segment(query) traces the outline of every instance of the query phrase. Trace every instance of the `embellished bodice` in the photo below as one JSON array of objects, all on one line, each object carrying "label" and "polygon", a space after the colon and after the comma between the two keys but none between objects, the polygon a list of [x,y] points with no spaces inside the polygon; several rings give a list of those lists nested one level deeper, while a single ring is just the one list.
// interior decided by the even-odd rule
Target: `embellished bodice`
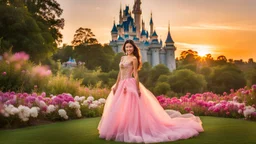
[{"label": "embellished bodice", "polygon": [[120,64],[119,62],[120,74],[120,78],[121,80],[129,78],[132,78],[133,69],[133,65],[132,61],[127,61],[121,60]]}]

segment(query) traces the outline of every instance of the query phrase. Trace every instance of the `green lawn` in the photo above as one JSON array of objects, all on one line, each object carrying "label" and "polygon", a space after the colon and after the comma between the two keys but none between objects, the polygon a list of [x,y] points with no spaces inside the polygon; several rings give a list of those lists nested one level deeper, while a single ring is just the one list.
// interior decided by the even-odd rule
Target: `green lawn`
[{"label": "green lawn", "polygon": [[[107,141],[98,138],[98,132],[96,128],[100,118],[91,118],[75,120],[63,122],[59,122],[45,125],[35,126],[12,130],[0,130],[0,144],[85,144],[89,143],[94,144],[113,144],[118,142],[111,141]],[[190,139],[173,142],[167,142],[170,144],[236,144],[256,144],[256,122],[234,119],[225,118],[209,117],[201,117],[205,131],[198,136]]]}]

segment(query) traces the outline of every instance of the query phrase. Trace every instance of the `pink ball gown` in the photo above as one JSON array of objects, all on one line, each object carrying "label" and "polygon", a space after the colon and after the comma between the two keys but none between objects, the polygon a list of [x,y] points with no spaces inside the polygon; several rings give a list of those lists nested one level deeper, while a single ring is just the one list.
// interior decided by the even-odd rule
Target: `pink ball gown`
[{"label": "pink ball gown", "polygon": [[186,114],[182,115],[178,112],[173,110],[169,110],[167,111],[162,108],[155,96],[140,83],[139,85],[141,93],[140,98],[137,91],[136,80],[132,76],[133,71],[133,67],[132,62],[128,63],[120,62],[119,66],[120,68],[120,80],[115,95],[112,90],[106,100],[104,108],[103,114],[98,126],[99,133],[99,137],[108,140],[112,140],[125,142],[132,143],[153,143],[160,142],[173,141],[181,139],[186,139],[195,136],[204,131],[202,125],[200,118],[195,116],[191,114]]}]

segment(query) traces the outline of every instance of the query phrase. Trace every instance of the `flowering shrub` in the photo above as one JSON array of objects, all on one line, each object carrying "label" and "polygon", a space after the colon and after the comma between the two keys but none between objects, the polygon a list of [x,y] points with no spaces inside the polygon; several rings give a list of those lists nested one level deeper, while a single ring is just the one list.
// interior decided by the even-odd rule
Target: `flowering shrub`
[{"label": "flowering shrub", "polygon": [[105,98],[102,98],[95,100],[93,96],[87,96],[89,97],[81,96],[82,97],[76,96],[74,97],[70,94],[64,93],[57,95],[52,95],[48,98],[44,92],[38,96],[35,92],[31,94],[25,93],[5,92],[7,93],[0,92],[0,120],[1,122],[0,127],[4,126],[11,127],[15,123],[22,123],[30,121],[35,119],[58,120],[62,120],[78,118],[85,117],[93,117],[102,115],[103,106],[105,102]]},{"label": "flowering shrub", "polygon": [[27,91],[25,92],[30,92],[36,88],[36,90],[42,90],[43,88],[47,83],[51,75],[51,71],[48,67],[44,66],[36,66],[29,61],[28,62],[29,57],[30,56],[23,52],[19,52],[12,55],[7,53],[4,53],[3,57],[0,61],[0,66],[1,64],[0,71],[0,90],[5,91],[17,91],[22,92]]}]

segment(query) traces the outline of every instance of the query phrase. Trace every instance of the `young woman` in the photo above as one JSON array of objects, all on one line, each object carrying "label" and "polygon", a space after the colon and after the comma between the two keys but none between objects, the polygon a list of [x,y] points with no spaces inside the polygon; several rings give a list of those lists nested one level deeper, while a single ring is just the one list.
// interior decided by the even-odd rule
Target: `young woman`
[{"label": "young woman", "polygon": [[197,135],[203,131],[202,123],[199,117],[195,117],[193,114],[177,115],[178,112],[172,110],[167,112],[161,106],[155,96],[140,83],[139,84],[138,71],[142,66],[140,51],[139,49],[132,40],[127,40],[123,46],[123,50],[126,55],[122,57],[119,65],[120,69],[116,83],[113,87],[106,101],[103,114],[100,122],[98,126],[99,133],[99,137],[108,140],[112,139],[116,141],[139,143],[143,142],[146,143],[152,143],[170,141],[174,141],[180,139],[186,139]]}]

